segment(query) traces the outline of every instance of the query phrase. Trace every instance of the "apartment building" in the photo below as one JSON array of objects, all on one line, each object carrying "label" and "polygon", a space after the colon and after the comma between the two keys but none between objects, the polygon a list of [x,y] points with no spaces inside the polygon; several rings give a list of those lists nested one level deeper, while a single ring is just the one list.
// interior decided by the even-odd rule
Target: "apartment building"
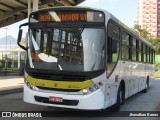
[{"label": "apartment building", "polygon": [[160,37],[160,0],[138,0],[138,11],[137,24],[138,24],[143,28],[147,29],[147,30],[152,36],[156,37]]}]

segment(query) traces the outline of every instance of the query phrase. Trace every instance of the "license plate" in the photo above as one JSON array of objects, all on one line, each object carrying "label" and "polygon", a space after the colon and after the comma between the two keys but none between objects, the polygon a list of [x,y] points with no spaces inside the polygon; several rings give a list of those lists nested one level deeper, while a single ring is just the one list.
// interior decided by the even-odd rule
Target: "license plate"
[{"label": "license plate", "polygon": [[57,102],[62,103],[63,102],[63,98],[59,97],[55,97],[51,96],[49,97],[49,101],[53,102]]}]

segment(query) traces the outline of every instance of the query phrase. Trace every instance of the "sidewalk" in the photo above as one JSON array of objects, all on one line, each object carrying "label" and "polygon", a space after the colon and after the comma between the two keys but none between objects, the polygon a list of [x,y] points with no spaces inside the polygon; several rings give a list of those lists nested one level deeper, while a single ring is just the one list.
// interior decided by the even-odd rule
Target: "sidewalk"
[{"label": "sidewalk", "polygon": [[14,92],[22,91],[23,89],[23,84],[24,80],[23,76],[0,76],[0,95]]}]

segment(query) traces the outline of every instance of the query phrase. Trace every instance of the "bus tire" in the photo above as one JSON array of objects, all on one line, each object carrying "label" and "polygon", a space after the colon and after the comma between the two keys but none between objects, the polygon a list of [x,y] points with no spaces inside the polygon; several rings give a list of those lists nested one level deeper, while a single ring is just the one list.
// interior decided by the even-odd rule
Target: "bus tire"
[{"label": "bus tire", "polygon": [[143,93],[147,93],[149,85],[149,77],[147,77],[147,80],[145,85],[145,89],[142,90]]},{"label": "bus tire", "polygon": [[115,103],[112,107],[112,111],[117,112],[120,110],[121,103],[124,103],[122,102],[123,100],[123,94],[124,94],[122,89],[121,88],[121,84],[118,89],[117,98],[117,100],[116,105]]},{"label": "bus tire", "polygon": [[121,94],[120,92],[121,100],[120,98],[121,102],[121,105],[124,105],[125,97],[125,83],[123,82],[121,82]]}]

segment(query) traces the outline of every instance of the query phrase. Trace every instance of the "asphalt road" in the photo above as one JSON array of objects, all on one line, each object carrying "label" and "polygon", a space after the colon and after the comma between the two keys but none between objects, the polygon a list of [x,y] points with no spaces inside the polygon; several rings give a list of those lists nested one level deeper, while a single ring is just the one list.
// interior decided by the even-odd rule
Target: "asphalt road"
[{"label": "asphalt road", "polygon": [[[160,111],[160,79],[156,79],[152,84],[149,89],[147,93],[138,93],[135,95],[131,97],[126,100],[124,105],[121,106],[121,111]],[[23,101],[23,94],[21,91],[20,93],[16,93],[8,94],[0,96],[0,111],[54,111],[63,111],[63,109],[47,107],[45,106],[41,106],[25,103]],[[154,117],[103,117],[105,116],[99,117],[95,117],[93,114],[92,120],[159,120],[160,118]],[[63,117],[63,114],[62,117],[55,117],[54,119],[57,120],[82,120],[80,119],[87,120],[91,118],[79,116],[75,117]],[[52,119],[54,118],[38,118],[36,119],[39,120],[43,119],[48,120]],[[8,120],[13,120],[13,118],[8,118],[6,119]],[[21,118],[14,118],[16,120],[23,119]],[[116,116],[119,113],[116,113],[112,114]],[[5,119],[6,118],[0,118],[0,120],[3,119]],[[36,118],[31,118],[35,120]],[[107,110],[106,113],[107,115]],[[28,118],[23,118],[26,119]]]}]

